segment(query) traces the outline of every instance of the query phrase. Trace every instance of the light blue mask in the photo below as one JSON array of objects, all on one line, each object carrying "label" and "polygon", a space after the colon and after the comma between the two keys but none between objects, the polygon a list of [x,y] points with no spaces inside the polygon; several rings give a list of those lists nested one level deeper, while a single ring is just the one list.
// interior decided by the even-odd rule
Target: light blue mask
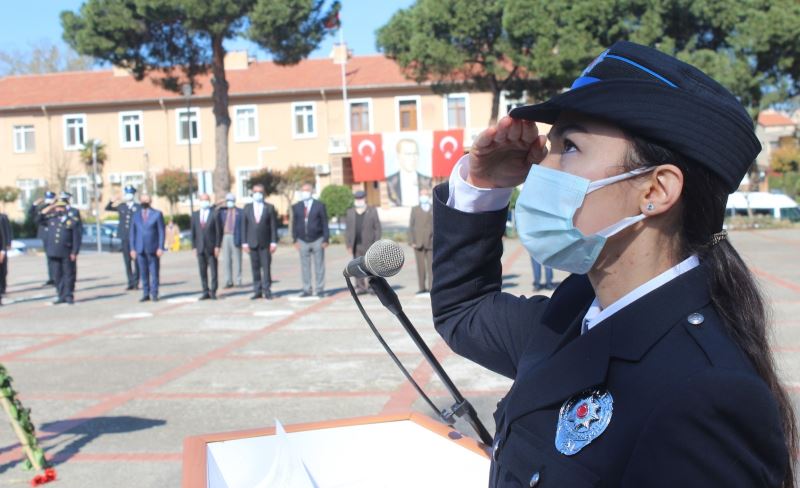
[{"label": "light blue mask", "polygon": [[588,237],[575,227],[573,220],[576,212],[582,205],[587,194],[614,183],[638,176],[655,168],[639,169],[612,177],[594,181],[534,164],[531,169],[516,203],[515,212],[516,226],[522,243],[532,257],[541,264],[572,273],[585,274],[591,269],[603,248],[608,238],[644,219],[644,214],[628,217]]}]

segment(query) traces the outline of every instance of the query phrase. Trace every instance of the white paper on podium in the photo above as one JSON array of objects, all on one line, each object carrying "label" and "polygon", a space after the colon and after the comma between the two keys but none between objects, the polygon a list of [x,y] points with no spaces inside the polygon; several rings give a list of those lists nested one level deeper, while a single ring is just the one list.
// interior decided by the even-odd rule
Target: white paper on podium
[{"label": "white paper on podium", "polygon": [[276,435],[209,443],[207,447],[207,476],[209,488],[307,488],[351,488],[438,487],[451,486],[483,488],[488,485],[489,467],[488,459],[410,420],[355,425],[281,434],[276,425]]}]

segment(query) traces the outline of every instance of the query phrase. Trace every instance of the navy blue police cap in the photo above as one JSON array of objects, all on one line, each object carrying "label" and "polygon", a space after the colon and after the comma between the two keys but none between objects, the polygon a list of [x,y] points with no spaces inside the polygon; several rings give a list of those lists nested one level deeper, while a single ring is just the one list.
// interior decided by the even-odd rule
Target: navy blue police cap
[{"label": "navy blue police cap", "polygon": [[68,201],[72,196],[72,194],[68,192],[64,191],[61,191],[59,195],[59,199],[62,200]]},{"label": "navy blue police cap", "polygon": [[45,198],[50,199],[54,199],[56,195],[55,192],[51,191],[46,191],[44,195]]},{"label": "navy blue police cap", "polygon": [[620,41],[615,43],[592,62],[574,82],[571,89],[542,103],[515,108],[510,113],[510,117],[554,124],[561,111],[571,111],[607,120],[629,132],[670,149],[705,167],[720,177],[730,193],[735,191],[762,147],[755,135],[753,121],[739,101],[725,88],[698,69],[658,50],[626,41]]},{"label": "navy blue police cap", "polygon": [[124,188],[124,193],[129,193],[133,194],[136,193],[136,189],[134,186],[130,185],[126,185]]}]

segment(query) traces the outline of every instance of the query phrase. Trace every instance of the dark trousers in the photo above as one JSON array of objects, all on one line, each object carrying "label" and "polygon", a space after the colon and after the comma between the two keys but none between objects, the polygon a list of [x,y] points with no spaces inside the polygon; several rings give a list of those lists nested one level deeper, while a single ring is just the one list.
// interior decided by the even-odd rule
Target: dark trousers
[{"label": "dark trousers", "polygon": [[255,295],[262,294],[270,290],[271,284],[271,255],[268,247],[264,248],[251,248],[249,253],[253,278],[253,287]]},{"label": "dark trousers", "polygon": [[76,261],[72,261],[69,257],[48,257],[49,268],[53,273],[55,284],[59,299],[63,301],[72,301],[74,298],[74,292],[76,277]]},{"label": "dark trousers", "polygon": [[[218,287],[218,261],[212,252],[197,252],[197,258],[203,293],[206,294],[211,293],[215,295]],[[209,269],[210,267],[211,281],[211,286],[209,291],[208,274]]]},{"label": "dark trousers", "polygon": [[140,271],[143,293],[143,297],[151,296],[158,297],[159,279],[160,261],[159,257],[154,254],[137,253],[136,260]]},{"label": "dark trousers", "polygon": [[138,286],[139,278],[139,270],[138,259],[132,259],[130,256],[131,247],[129,241],[122,241],[122,254],[124,262],[128,286],[133,287]]},{"label": "dark trousers", "polygon": [[7,284],[8,268],[8,262],[9,258],[7,253],[2,263],[0,263],[0,296],[6,293]]},{"label": "dark trousers", "polygon": [[415,249],[415,253],[419,290],[423,290],[430,291],[432,284],[432,249]]},{"label": "dark trousers", "polygon": [[[369,246],[362,245],[357,243],[354,248],[353,258],[364,256]],[[366,278],[356,278],[356,291],[364,291],[368,289],[368,286]]]}]

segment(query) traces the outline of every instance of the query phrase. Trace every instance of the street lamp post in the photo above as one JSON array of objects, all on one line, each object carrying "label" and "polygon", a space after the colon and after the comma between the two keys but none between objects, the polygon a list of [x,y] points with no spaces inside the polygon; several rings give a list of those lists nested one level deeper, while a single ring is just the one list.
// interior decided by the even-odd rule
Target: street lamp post
[{"label": "street lamp post", "polygon": [[92,155],[93,177],[95,212],[96,228],[97,250],[98,253],[102,252],[101,230],[100,219],[100,201],[98,188],[97,147],[101,142],[99,139],[92,139]]},{"label": "street lamp post", "polygon": [[187,138],[189,173],[189,188],[190,210],[190,215],[193,215],[193,192],[194,192],[192,180],[193,176],[192,167],[192,152],[191,148],[192,130],[191,126],[192,118],[191,107],[192,83],[186,83],[182,85],[182,93],[186,99],[187,109]]}]

